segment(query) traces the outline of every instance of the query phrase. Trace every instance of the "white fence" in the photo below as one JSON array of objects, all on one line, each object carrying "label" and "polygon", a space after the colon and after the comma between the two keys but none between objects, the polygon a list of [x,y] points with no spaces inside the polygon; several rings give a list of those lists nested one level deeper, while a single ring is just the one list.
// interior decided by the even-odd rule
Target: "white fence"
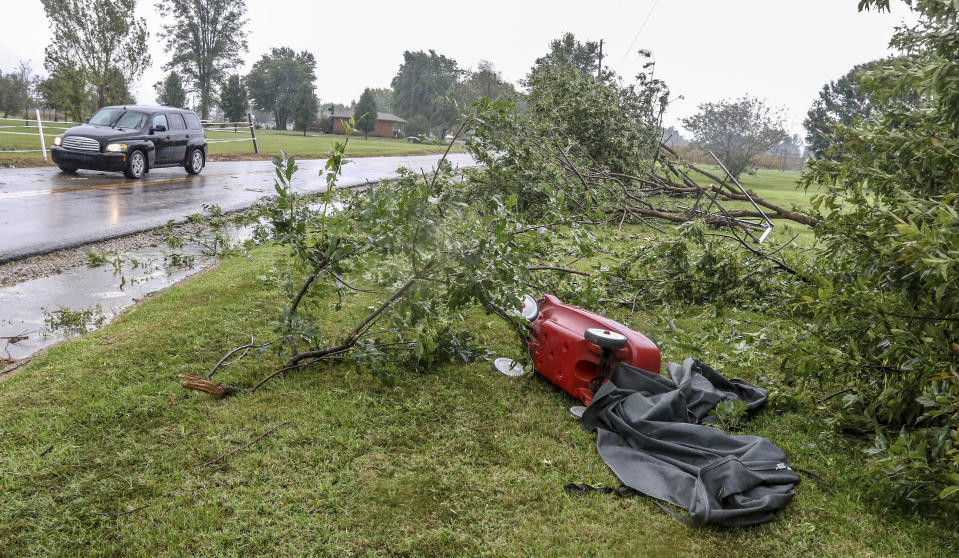
[{"label": "white fence", "polygon": [[[43,159],[47,159],[46,136],[54,137],[67,129],[80,123],[65,121],[50,121],[41,119],[39,110],[36,110],[36,119],[16,118],[0,118],[0,134],[37,136],[40,149],[0,149],[0,154],[9,153],[43,153]],[[53,131],[45,132],[44,128]]]},{"label": "white fence", "polygon": [[232,139],[207,139],[207,143],[223,143],[252,141],[255,153],[259,154],[257,140],[254,129],[252,115],[248,115],[248,122],[220,122],[202,121],[202,125],[206,131],[215,132],[237,134],[245,134],[248,129],[250,136],[248,137]]}]

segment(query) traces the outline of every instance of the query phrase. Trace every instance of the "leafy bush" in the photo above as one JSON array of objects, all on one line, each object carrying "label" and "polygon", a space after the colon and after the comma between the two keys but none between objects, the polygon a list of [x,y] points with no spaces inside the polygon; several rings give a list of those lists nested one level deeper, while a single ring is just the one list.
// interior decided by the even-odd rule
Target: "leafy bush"
[{"label": "leafy bush", "polygon": [[758,306],[772,293],[782,291],[781,280],[766,260],[750,261],[744,251],[726,241],[723,237],[709,236],[702,222],[692,222],[679,227],[677,236],[653,240],[647,249],[637,253],[607,271],[604,278],[614,288],[655,302],[696,305],[710,303],[724,305]]},{"label": "leafy bush", "polygon": [[[926,0],[906,2],[921,15],[917,27],[899,29],[892,45],[913,54],[863,76],[863,86],[883,103],[869,121],[835,128],[846,155],[841,161],[820,160],[812,164],[804,183],[826,185],[826,192],[813,198],[822,219],[815,232],[825,249],[809,274],[815,283],[799,289],[792,306],[809,331],[786,360],[787,369],[802,378],[842,383],[853,390],[844,399],[841,422],[848,427],[876,432],[871,463],[880,478],[887,478],[910,500],[937,497],[959,502],[959,285],[954,279],[959,273],[959,136],[959,23],[959,10],[955,3]],[[862,0],[860,8],[888,8],[888,0]],[[904,92],[919,92],[919,103],[897,102]]]},{"label": "leafy bush", "polygon": [[415,115],[409,119],[407,123],[404,126],[404,134],[408,136],[417,136],[430,134],[430,124],[428,119],[422,115]]}]

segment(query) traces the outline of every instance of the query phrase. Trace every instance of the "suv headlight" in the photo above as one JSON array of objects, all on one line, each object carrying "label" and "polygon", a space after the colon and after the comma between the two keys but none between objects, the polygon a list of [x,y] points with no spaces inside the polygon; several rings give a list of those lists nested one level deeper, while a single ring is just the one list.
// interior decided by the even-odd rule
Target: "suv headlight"
[{"label": "suv headlight", "polygon": [[60,146],[62,142],[62,136],[58,136],[60,135],[56,136],[53,142],[53,145],[56,146]]},{"label": "suv headlight", "polygon": [[106,152],[122,152],[127,149],[127,145],[120,143],[111,143],[106,146]]}]

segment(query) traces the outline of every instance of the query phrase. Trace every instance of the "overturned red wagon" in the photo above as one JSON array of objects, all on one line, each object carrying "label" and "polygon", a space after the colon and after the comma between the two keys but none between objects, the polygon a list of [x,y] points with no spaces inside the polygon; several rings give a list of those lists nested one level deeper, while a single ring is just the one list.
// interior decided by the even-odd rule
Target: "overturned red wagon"
[{"label": "overturned red wagon", "polygon": [[532,335],[527,341],[535,370],[584,404],[589,404],[595,392],[606,379],[617,361],[656,373],[660,372],[661,356],[658,347],[645,336],[613,320],[578,307],[563,303],[554,295],[545,295],[537,301],[527,294],[523,301],[522,315],[529,321],[528,327]]}]

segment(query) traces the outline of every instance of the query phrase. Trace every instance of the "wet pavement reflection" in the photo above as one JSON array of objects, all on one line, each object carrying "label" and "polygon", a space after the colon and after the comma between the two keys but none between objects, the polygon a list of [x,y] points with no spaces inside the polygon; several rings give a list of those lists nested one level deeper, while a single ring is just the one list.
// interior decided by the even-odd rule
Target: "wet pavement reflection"
[{"label": "wet pavement reflection", "polygon": [[[143,180],[127,180],[121,174],[81,171],[76,175],[67,175],[54,168],[0,169],[0,263],[32,255],[143,231],[162,225],[170,220],[181,221],[189,214],[203,212],[203,204],[214,204],[229,212],[247,207],[260,197],[272,194],[275,175],[270,161],[248,161],[244,162],[210,162],[200,176],[189,176],[180,168],[153,169]],[[339,183],[343,188],[394,176],[397,168],[402,166],[417,170],[431,170],[441,156],[437,155],[356,158],[345,166]],[[321,175],[326,160],[306,160],[297,162],[301,169],[294,182],[299,191],[315,191],[325,186]],[[474,162],[468,154],[451,154],[448,159],[456,166],[471,166]]]}]

